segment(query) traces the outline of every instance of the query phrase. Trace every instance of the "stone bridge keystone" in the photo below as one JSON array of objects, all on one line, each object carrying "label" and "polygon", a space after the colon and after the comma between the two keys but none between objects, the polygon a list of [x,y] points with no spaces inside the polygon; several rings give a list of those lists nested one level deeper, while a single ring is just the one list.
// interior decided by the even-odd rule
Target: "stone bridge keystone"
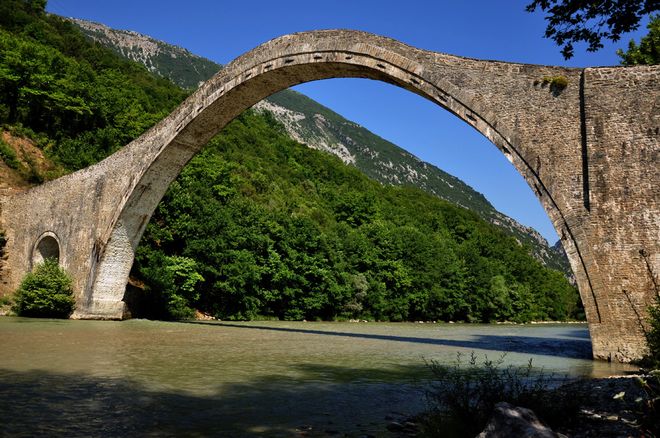
[{"label": "stone bridge keystone", "polygon": [[628,361],[644,353],[642,321],[658,290],[660,270],[660,175],[658,161],[660,129],[660,66],[585,68],[564,68],[471,59],[417,49],[391,39],[358,31],[330,30],[287,35],[267,42],[231,62],[156,126],[100,163],[0,201],[0,226],[7,233],[6,259],[0,272],[4,292],[12,292],[35,263],[54,254],[73,278],[77,303],[75,318],[120,319],[130,314],[123,299],[136,247],[153,212],[170,184],[204,144],[239,114],[271,94],[302,82],[339,77],[369,78],[395,84],[438,104],[486,136],[513,164],[535,192],[560,235],[575,274],[588,321],[595,358]]}]

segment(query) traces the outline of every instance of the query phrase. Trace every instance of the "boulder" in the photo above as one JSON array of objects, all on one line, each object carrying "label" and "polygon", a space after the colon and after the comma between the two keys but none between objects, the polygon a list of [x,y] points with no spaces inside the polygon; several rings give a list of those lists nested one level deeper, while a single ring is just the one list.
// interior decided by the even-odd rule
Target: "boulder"
[{"label": "boulder", "polygon": [[517,407],[505,402],[501,402],[496,405],[492,416],[485,428],[476,438],[514,438],[518,437],[531,438],[565,438],[564,435],[556,433],[541,422],[533,411],[527,408]]}]

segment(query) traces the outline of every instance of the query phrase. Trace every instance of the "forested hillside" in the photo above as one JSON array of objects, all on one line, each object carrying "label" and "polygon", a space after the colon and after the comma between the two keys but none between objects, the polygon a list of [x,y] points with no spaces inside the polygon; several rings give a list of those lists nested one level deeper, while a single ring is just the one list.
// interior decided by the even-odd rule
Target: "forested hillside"
[{"label": "forested hillside", "polygon": [[[309,149],[291,139],[272,115],[247,112],[227,127],[185,169],[161,202],[137,251],[133,282],[144,286],[148,316],[163,318],[188,317],[195,308],[226,319],[249,319],[261,316],[288,319],[323,319],[354,318],[388,320],[461,320],[470,321],[563,319],[580,315],[577,290],[559,273],[543,267],[516,240],[471,212],[416,189],[383,186],[333,156]],[[0,3],[0,121],[11,132],[32,137],[50,159],[69,171],[94,163],[121,147],[171,111],[187,94],[169,81],[152,76],[143,66],[121,59],[105,47],[88,42],[72,24],[43,12],[44,1],[7,0]]]},{"label": "forested hillside", "polygon": [[72,24],[43,12],[45,1],[29,0],[3,0],[0,4],[0,122],[14,126],[19,125],[41,135],[39,141],[51,157],[71,171],[95,163],[129,142],[166,115],[184,99],[187,92],[175,86],[169,81],[152,75],[141,65],[122,59],[109,49],[89,42]]},{"label": "forested hillside", "polygon": [[289,139],[273,118],[247,113],[234,122],[188,165],[169,191],[152,220],[138,254],[135,270],[157,291],[162,291],[171,311],[186,313],[185,305],[192,305],[225,319],[250,319],[265,315],[285,319],[322,319],[353,318],[387,320],[454,320],[471,321],[563,319],[576,315],[578,300],[574,289],[559,272],[547,269],[528,255],[515,240],[473,213],[415,189],[383,186],[336,158],[305,147]]}]

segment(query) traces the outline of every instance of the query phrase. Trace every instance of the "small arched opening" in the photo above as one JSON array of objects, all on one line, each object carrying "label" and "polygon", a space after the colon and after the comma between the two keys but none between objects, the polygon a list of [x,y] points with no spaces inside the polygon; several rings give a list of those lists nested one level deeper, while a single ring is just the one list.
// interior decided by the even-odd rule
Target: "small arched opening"
[{"label": "small arched opening", "polygon": [[58,263],[60,260],[60,244],[56,235],[51,232],[46,232],[38,239],[32,251],[31,264],[31,268],[33,269],[38,265],[43,263],[48,259],[55,259]]}]

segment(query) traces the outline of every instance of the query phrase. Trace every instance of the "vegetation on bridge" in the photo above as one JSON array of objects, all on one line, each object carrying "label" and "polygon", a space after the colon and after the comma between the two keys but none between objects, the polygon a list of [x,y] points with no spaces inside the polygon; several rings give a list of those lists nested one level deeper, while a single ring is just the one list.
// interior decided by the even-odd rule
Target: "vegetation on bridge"
[{"label": "vegetation on bridge", "polygon": [[[581,317],[577,292],[559,272],[547,269],[529,255],[528,248],[471,212],[412,188],[384,187],[333,157],[307,148],[291,140],[271,117],[247,113],[232,123],[197,156],[174,183],[159,206],[138,249],[133,274],[146,285],[151,317],[178,318],[190,316],[194,307],[225,319],[246,319],[264,316],[291,319],[461,320],[474,321],[557,319]],[[51,158],[71,171],[94,163],[130,141],[167,114],[187,93],[164,79],[153,78],[142,66],[119,59],[114,53],[88,41],[71,25],[43,12],[43,2],[6,0],[0,6],[0,123],[21,124],[45,138],[39,143]]]}]

